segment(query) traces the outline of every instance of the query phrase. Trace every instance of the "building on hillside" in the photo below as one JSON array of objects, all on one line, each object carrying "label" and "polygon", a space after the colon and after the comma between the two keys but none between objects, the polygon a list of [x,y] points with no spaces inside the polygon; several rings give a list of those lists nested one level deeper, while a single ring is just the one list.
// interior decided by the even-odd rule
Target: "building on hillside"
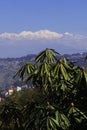
[{"label": "building on hillside", "polygon": [[17,86],[16,90],[17,92],[22,90],[23,89],[19,86]]},{"label": "building on hillside", "polygon": [[14,88],[13,87],[9,87],[7,90],[8,94],[8,96],[12,95],[14,91]]}]

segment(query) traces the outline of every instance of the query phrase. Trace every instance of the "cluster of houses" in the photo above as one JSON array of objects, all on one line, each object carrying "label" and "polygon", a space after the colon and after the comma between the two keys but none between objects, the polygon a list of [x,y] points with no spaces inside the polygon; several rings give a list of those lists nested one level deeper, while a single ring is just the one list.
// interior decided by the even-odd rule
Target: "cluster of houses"
[{"label": "cluster of houses", "polygon": [[18,91],[17,92],[22,90],[24,88],[28,88],[28,85],[22,85],[24,86],[19,87],[21,86],[17,86],[15,89],[13,86],[11,86],[0,92],[0,102],[4,100],[6,99],[4,98],[11,96],[12,95],[14,91]]}]

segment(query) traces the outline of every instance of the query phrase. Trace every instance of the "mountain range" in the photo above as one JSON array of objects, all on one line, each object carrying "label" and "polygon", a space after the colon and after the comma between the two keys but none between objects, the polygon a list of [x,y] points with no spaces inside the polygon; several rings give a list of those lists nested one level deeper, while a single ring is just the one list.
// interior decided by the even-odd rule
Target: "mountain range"
[{"label": "mountain range", "polygon": [[[23,57],[17,58],[0,58],[0,88],[1,90],[11,86],[14,86],[15,82],[15,80],[13,78],[14,75],[24,63],[28,61],[33,62],[34,62],[35,56],[37,55],[31,54],[28,55]],[[86,62],[85,58],[87,55],[87,53],[85,52],[84,53],[70,54],[72,55],[68,54],[60,55],[65,57],[66,59],[67,57],[68,62],[75,62],[73,63],[77,65],[78,66],[82,66],[80,67],[85,66],[86,66],[87,63]]]}]

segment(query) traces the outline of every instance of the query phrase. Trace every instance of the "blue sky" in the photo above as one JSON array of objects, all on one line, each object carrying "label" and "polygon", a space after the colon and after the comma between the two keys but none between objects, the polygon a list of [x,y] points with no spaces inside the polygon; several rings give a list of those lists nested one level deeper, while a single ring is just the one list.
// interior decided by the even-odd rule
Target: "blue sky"
[{"label": "blue sky", "polygon": [[43,49],[48,48],[46,47],[53,48],[61,53],[71,53],[82,52],[87,51],[87,0],[0,0],[0,57],[18,57],[29,54],[33,53],[37,53]]}]

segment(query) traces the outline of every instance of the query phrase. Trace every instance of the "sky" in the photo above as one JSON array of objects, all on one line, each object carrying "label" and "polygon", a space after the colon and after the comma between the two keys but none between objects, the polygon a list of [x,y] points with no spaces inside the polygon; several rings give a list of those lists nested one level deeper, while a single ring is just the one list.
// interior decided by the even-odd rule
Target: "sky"
[{"label": "sky", "polygon": [[63,54],[68,53],[66,54],[79,53],[86,52],[87,50],[87,0],[0,0],[0,58],[13,57],[19,57],[30,54],[36,54],[46,48],[52,48],[59,52],[59,53]]}]

